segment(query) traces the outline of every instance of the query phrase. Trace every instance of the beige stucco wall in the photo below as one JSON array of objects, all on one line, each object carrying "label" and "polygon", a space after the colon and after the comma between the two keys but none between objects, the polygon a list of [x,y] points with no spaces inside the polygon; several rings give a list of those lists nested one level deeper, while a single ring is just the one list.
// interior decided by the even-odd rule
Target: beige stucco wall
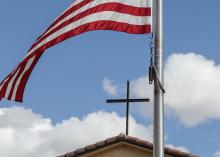
[{"label": "beige stucco wall", "polygon": [[[87,154],[82,156],[83,157],[151,157],[153,156],[153,152],[150,150],[130,144],[122,142],[114,145],[109,146],[104,148]],[[170,156],[165,156],[168,157],[172,157]]]}]

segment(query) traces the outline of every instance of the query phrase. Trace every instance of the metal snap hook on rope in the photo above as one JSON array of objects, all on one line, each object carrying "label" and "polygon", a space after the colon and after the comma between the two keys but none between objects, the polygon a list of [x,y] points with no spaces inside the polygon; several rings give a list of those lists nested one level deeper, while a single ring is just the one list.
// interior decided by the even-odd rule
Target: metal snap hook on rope
[{"label": "metal snap hook on rope", "polygon": [[154,80],[155,81],[158,83],[158,84],[162,92],[164,93],[166,92],[164,87],[162,83],[159,78],[158,71],[157,73],[157,68],[155,66],[153,62],[153,57],[154,45],[154,41],[153,43],[154,36],[152,32],[149,37],[150,43],[149,41],[150,51],[150,59],[149,74],[149,84],[152,84]]}]

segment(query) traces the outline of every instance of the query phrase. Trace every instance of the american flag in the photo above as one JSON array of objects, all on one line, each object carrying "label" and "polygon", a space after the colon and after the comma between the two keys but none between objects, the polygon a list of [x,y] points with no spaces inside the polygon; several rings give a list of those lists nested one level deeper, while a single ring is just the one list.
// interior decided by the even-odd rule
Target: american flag
[{"label": "american flag", "polygon": [[67,39],[82,33],[95,30],[108,30],[124,32],[131,34],[143,34],[151,32],[152,18],[152,11],[151,0],[76,0],[58,17],[40,37],[38,37],[34,44],[33,44],[24,58],[12,72],[1,82],[0,87],[0,99],[5,98],[9,100],[13,100],[19,102],[23,102],[23,95],[25,86],[30,75],[32,71],[39,59],[46,49]]}]

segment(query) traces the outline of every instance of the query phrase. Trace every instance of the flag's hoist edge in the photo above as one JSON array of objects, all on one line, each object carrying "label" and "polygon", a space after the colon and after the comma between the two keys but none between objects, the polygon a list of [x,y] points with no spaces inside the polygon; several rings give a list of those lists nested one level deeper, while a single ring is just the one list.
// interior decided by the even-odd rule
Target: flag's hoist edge
[{"label": "flag's hoist edge", "polygon": [[151,0],[76,0],[57,18],[41,36],[37,38],[36,42],[32,45],[27,54],[24,58],[12,72],[1,82],[0,87],[0,101],[2,97],[3,98],[20,102],[24,101],[23,100],[23,95],[25,86],[30,75],[34,67],[43,53],[46,49],[67,39],[77,35],[83,33],[94,30],[110,30],[124,32],[131,34],[142,34],[151,32],[152,19],[151,15],[152,9]]}]

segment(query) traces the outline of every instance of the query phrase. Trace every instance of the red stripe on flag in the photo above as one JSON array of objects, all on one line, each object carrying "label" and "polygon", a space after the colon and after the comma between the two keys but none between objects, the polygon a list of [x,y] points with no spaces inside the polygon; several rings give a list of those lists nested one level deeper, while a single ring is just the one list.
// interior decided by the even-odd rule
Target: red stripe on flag
[{"label": "red stripe on flag", "polygon": [[30,75],[39,59],[43,53],[43,52],[39,53],[38,53],[35,58],[29,69],[27,71],[23,76],[19,85],[17,91],[15,98],[15,101],[19,102],[23,102],[23,96],[25,88],[27,82],[29,77],[30,77]]},{"label": "red stripe on flag", "polygon": [[18,69],[20,69],[20,70],[14,81],[12,85],[8,99],[11,100],[12,95],[15,87],[16,82],[23,71],[25,67],[25,65],[28,63],[26,62],[23,61],[23,63],[22,61]]},{"label": "red stripe on flag", "polygon": [[42,52],[38,54],[34,60],[34,61],[29,69],[24,75],[22,79],[20,85],[19,83],[18,89],[16,95],[15,101],[19,102],[23,102],[23,98],[24,90],[26,86],[26,84],[30,75],[34,68],[36,64],[40,58],[43,53],[44,52]]},{"label": "red stripe on flag", "polygon": [[[50,29],[60,21],[64,18],[66,17],[77,10],[84,6],[93,1],[94,0],[86,0],[82,1],[82,2],[78,4],[73,6],[66,11],[55,20],[46,30],[42,35],[37,38],[36,42]],[[28,50],[30,51],[34,46],[33,44],[32,47]]]},{"label": "red stripe on flag", "polygon": [[35,43],[34,44],[30,50],[30,52],[32,48],[33,48],[42,41],[49,36],[57,31],[70,24],[87,16],[92,14],[104,11],[115,11],[115,12],[128,14],[136,16],[151,16],[151,8],[139,8],[122,4],[118,3],[105,3],[89,9],[75,16],[64,22],[60,25],[55,28],[49,32],[50,33],[44,32],[48,34],[44,35],[42,35],[42,37]]},{"label": "red stripe on flag", "polygon": [[8,85],[15,73],[18,71],[19,67],[18,65],[13,71],[13,72],[8,75],[4,80],[8,79],[6,80],[8,81],[3,82],[5,81],[2,81],[3,86],[1,90],[0,91],[0,98],[4,98],[5,96]]},{"label": "red stripe on flag", "polygon": [[49,27],[46,31],[47,31],[52,27],[55,25],[64,18],[66,17],[77,10],[81,8],[89,3],[93,1],[94,0],[85,0],[80,3],[76,5],[75,5],[69,9],[54,21]]},{"label": "red stripe on flag", "polygon": [[39,51],[44,51],[48,48],[63,41],[67,39],[83,33],[95,30],[110,30],[114,31],[125,32],[131,34],[143,34],[149,32],[151,32],[151,25],[134,25],[112,21],[95,21],[97,22],[88,23],[80,26],[70,31],[63,34],[47,43],[36,50]]}]

